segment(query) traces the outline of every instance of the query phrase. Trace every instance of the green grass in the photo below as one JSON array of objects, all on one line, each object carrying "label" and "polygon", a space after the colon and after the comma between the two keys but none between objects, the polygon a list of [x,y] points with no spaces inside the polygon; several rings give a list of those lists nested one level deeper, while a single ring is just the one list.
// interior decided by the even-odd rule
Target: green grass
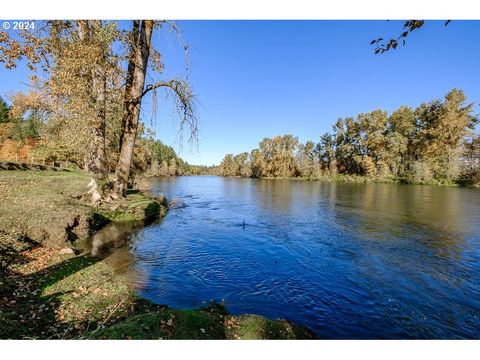
[{"label": "green grass", "polygon": [[270,320],[257,315],[229,315],[223,306],[213,303],[204,308],[188,310],[174,309],[151,303],[138,297],[123,274],[118,273],[108,264],[108,260],[84,255],[76,256],[64,256],[54,253],[48,260],[47,266],[38,258],[16,264],[10,268],[11,274],[0,281],[0,296],[12,298],[10,294],[15,293],[17,297],[15,306],[2,308],[0,312],[0,338],[32,338],[43,339],[47,338],[84,339],[302,339],[315,337],[308,329],[283,320]]},{"label": "green grass", "polygon": [[305,328],[284,320],[279,320],[273,321],[257,315],[241,315],[234,317],[230,317],[231,326],[227,327],[226,334],[226,338],[237,339],[243,339],[247,340],[252,339],[308,339],[313,337],[313,335],[309,330]]},{"label": "green grass", "polygon": [[0,175],[0,188],[3,200],[0,204],[0,255],[13,255],[13,262],[1,269],[0,284],[0,338],[76,339],[91,338],[124,339],[218,339],[309,338],[313,336],[307,329],[295,326],[283,320],[273,321],[254,315],[232,316],[221,305],[212,304],[206,308],[189,310],[179,310],[153,304],[136,296],[127,278],[123,275],[115,272],[106,259],[86,256],[60,255],[55,247],[67,247],[65,229],[78,216],[81,224],[74,228],[80,241],[110,222],[134,221],[142,224],[164,215],[166,211],[166,199],[153,199],[140,192],[129,191],[127,197],[118,202],[114,211],[104,208],[93,208],[79,196],[85,192],[89,179],[88,174],[78,171],[1,170]]},{"label": "green grass", "polygon": [[116,311],[120,314],[128,309],[136,299],[128,284],[126,279],[115,274],[112,268],[102,261],[95,262],[95,259],[84,257],[77,263],[71,262],[67,271],[72,274],[61,278],[56,282],[47,284],[41,294],[42,298],[47,301],[54,297],[62,303],[59,313],[60,320],[79,324],[86,322],[94,323],[105,320],[111,312]]},{"label": "green grass", "polygon": [[209,313],[207,310],[176,310],[167,308],[163,308],[158,310],[147,313],[131,316],[120,322],[109,327],[89,335],[88,338],[107,339],[212,339],[221,339],[225,338],[223,322],[223,315]]},{"label": "green grass", "polygon": [[88,329],[79,335],[73,332],[73,337],[96,339],[294,339],[313,338],[312,333],[307,329],[283,320],[272,321],[257,315],[245,315],[237,316],[229,315],[223,306],[211,303],[208,307],[191,310],[179,310],[153,304],[138,298],[134,293],[125,277],[114,272],[112,268],[102,260],[81,256],[73,257],[50,268],[45,272],[35,275],[38,279],[37,286],[43,289],[39,299],[40,303],[46,304],[54,302],[58,303],[54,319],[62,324],[60,328]]},{"label": "green grass", "polygon": [[[121,198],[113,204],[105,204],[99,208],[93,208],[89,202],[83,196],[87,190],[87,185],[90,179],[88,173],[79,171],[21,170],[1,170],[0,175],[0,190],[2,197],[0,204],[0,229],[11,238],[18,238],[25,235],[47,246],[60,247],[68,245],[64,242],[73,238],[81,240],[86,238],[105,225],[110,222],[149,222],[166,214],[165,199],[154,199],[143,193],[130,190],[126,198]],[[79,226],[67,233],[66,228],[73,223],[77,217]]]},{"label": "green grass", "polygon": [[243,315],[237,316],[229,315],[219,304],[213,304],[209,307],[193,310],[178,310],[166,308],[142,314],[129,317],[118,323],[87,335],[88,338],[99,339],[240,339],[247,340],[270,339],[309,339],[314,338],[313,333],[304,327],[296,325],[284,320],[270,320],[258,315]]},{"label": "green grass", "polygon": [[117,210],[112,211],[100,209],[96,210],[97,213],[109,221],[118,222],[128,222],[133,221],[144,222],[148,222],[154,219],[164,216],[166,212],[166,207],[164,206],[156,200],[149,197],[143,194],[134,194],[136,196],[128,195],[121,205]]}]

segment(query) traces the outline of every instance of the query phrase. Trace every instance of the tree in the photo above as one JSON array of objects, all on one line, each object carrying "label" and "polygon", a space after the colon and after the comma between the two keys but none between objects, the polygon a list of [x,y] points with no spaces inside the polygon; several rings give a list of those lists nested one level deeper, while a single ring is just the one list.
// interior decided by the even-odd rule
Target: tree
[{"label": "tree", "polygon": [[[386,111],[376,110],[369,113],[359,115],[358,118],[360,128],[363,138],[361,146],[364,147],[364,154],[370,158],[366,162],[373,161],[373,165],[376,167],[375,174],[378,172],[382,175],[386,175],[387,170],[385,168],[390,162],[389,155],[387,152],[387,123],[388,117]],[[368,172],[373,173],[373,170]]]},{"label": "tree", "polygon": [[237,166],[234,159],[233,154],[227,154],[222,161],[219,166],[220,171],[220,175],[225,176],[236,176],[237,174]]},{"label": "tree", "polygon": [[0,123],[6,123],[10,121],[9,114],[10,109],[6,102],[0,97]]},{"label": "tree", "polygon": [[320,138],[320,142],[317,144],[316,149],[322,169],[330,173],[335,165],[335,173],[336,171],[336,164],[334,165],[335,157],[335,141],[334,136],[328,133],[324,133]]},{"label": "tree", "polygon": [[333,127],[335,142],[335,148],[336,152],[335,156],[337,169],[341,173],[350,173],[348,174],[360,173],[362,166],[361,167],[363,153],[362,148],[361,128],[359,123],[352,116],[345,119],[339,118]]},{"label": "tree", "polygon": [[[93,105],[90,126],[90,133],[89,150],[87,154],[86,163],[87,168],[92,175],[89,192],[94,203],[101,201],[103,195],[102,191],[98,189],[98,182],[103,181],[106,177],[106,161],[105,157],[106,145],[106,109],[108,58],[111,54],[111,45],[114,37],[108,35],[108,28],[103,26],[101,21],[98,20],[94,21],[82,20],[77,22],[79,41],[83,48],[88,48],[92,54],[93,65],[88,70],[87,77],[92,96],[90,100]],[[91,49],[93,46],[95,50]]]},{"label": "tree", "polygon": [[419,184],[427,183],[432,177],[431,167],[427,161],[414,161],[412,164],[411,169],[408,174],[408,175],[410,182],[414,183]]},{"label": "tree", "polygon": [[480,169],[480,133],[465,140],[463,157],[465,161],[467,170],[472,173],[479,169]]},{"label": "tree", "polygon": [[473,108],[473,104],[465,104],[466,98],[462,90],[453,89],[446,95],[443,104],[439,99],[426,104],[421,104],[416,112],[418,132],[415,141],[415,159],[427,161],[430,165],[431,169],[435,176],[446,176],[448,165],[451,161],[451,152],[457,150],[462,144],[465,138],[474,128],[478,121],[477,117],[472,115]]},{"label": "tree", "polygon": [[24,136],[27,138],[31,138],[36,139],[40,138],[40,133],[39,131],[41,124],[39,117],[35,114],[31,114],[27,119],[25,122],[24,131]]},{"label": "tree", "polygon": [[[160,81],[145,87],[145,80],[149,64],[149,58],[151,53],[157,54],[151,44],[154,27],[159,27],[161,23],[151,20],[134,20],[128,41],[130,49],[124,96],[124,108],[122,118],[122,132],[120,144],[120,152],[115,172],[115,179],[112,184],[115,196],[124,195],[127,188],[134,148],[138,130],[142,98],[149,92],[158,88],[165,87],[173,91],[176,97],[178,109],[182,113],[181,129],[185,123],[190,126],[191,140],[196,134],[196,117],[194,105],[194,96],[187,82],[179,80]],[[159,56],[154,56],[153,70],[162,70]],[[178,30],[177,25],[172,25],[174,29]]]},{"label": "tree", "polygon": [[[0,36],[0,42],[5,43],[0,52],[0,61],[5,63],[7,68],[14,68],[17,61],[25,58],[28,66],[32,71],[31,81],[33,90],[24,95],[18,93],[13,105],[24,115],[30,111],[38,111],[40,107],[48,116],[46,146],[52,148],[55,152],[59,149],[76,157],[75,161],[82,163],[92,176],[88,192],[94,205],[99,203],[101,196],[97,183],[105,178],[105,154],[107,113],[110,108],[107,99],[107,94],[113,94],[110,103],[115,102],[115,96],[118,92],[118,84],[116,76],[121,72],[118,63],[113,60],[112,45],[119,37],[115,22],[78,20],[80,21],[48,21],[43,23],[39,32],[22,31],[19,38],[12,38],[7,35]],[[41,70],[42,77],[38,76],[37,70]]]},{"label": "tree", "polygon": [[248,152],[243,152],[243,153],[236,155],[233,159],[235,163],[236,168],[236,172],[235,175],[244,177],[248,177],[252,176],[251,164],[250,164]]},{"label": "tree", "polygon": [[260,149],[255,149],[251,151],[250,156],[250,162],[251,166],[252,176],[256,178],[260,178],[265,175],[265,160],[264,155]]},{"label": "tree", "polygon": [[374,177],[377,175],[377,171],[376,166],[374,162],[370,156],[367,155],[363,157],[362,162],[362,166],[364,170],[365,175],[368,177]]},{"label": "tree", "polygon": [[296,164],[297,172],[300,177],[310,177],[313,175],[313,171],[315,162],[315,143],[312,141],[308,141],[304,144],[298,144],[297,152],[296,157]]},{"label": "tree", "polygon": [[[276,136],[270,141],[271,151],[271,172],[274,177],[292,177],[295,173],[295,154],[298,144],[298,138],[290,134],[282,136]],[[263,144],[260,144],[261,149]]]},{"label": "tree", "polygon": [[[131,31],[117,31],[117,22],[80,20],[76,21],[46,21],[38,32],[23,31],[18,38],[9,37],[8,33],[0,31],[0,60],[8,68],[14,68],[19,60],[26,59],[27,66],[33,71],[40,69],[45,76],[39,79],[34,71],[31,85],[41,96],[42,102],[48,110],[48,121],[45,132],[50,136],[46,141],[53,149],[62,149],[62,153],[75,158],[76,162],[82,163],[92,176],[88,192],[93,203],[97,204],[125,194],[135,152],[135,141],[141,129],[140,115],[142,97],[151,92],[155,104],[157,89],[167,89],[175,93],[176,109],[181,116],[180,134],[187,123],[190,130],[190,140],[194,142],[196,138],[196,122],[194,97],[187,81],[180,79],[161,80],[145,86],[145,79],[147,74],[154,80],[154,73],[162,73],[163,67],[160,54],[151,44],[152,32],[165,24],[175,31],[187,54],[188,49],[176,24],[168,21],[134,20]],[[106,162],[115,157],[115,178],[112,184],[106,181]],[[122,52],[125,47],[129,49],[126,58]]]},{"label": "tree", "polygon": [[362,175],[369,177],[383,177],[393,175],[414,183],[427,183],[433,178],[439,180],[458,180],[473,179],[480,182],[480,140],[474,130],[479,118],[472,114],[473,104],[466,103],[466,98],[462,90],[452,89],[443,100],[436,100],[422,104],[415,110],[407,106],[402,106],[391,114],[379,109],[347,118],[339,118],[333,127],[333,133],[323,134],[316,145],[311,140],[302,145],[294,135],[276,136],[272,138],[264,138],[259,144],[259,148],[252,150],[246,162],[246,153],[234,156],[230,154],[226,155],[219,167],[221,174],[227,176],[234,175],[260,177],[289,177],[298,176],[318,179],[325,175],[345,174]]},{"label": "tree", "polygon": [[402,106],[393,112],[388,119],[388,128],[386,149],[393,174],[402,176],[411,164],[413,157],[413,145],[416,134],[416,121],[415,112],[410,107]]},{"label": "tree", "polygon": [[274,147],[273,140],[269,138],[264,138],[259,144],[259,150],[261,154],[262,164],[263,165],[262,170],[262,176],[268,177],[273,176],[273,167]]},{"label": "tree", "polygon": [[115,172],[115,179],[114,184],[116,195],[120,194],[124,196],[128,183],[136,136],[138,131],[141,101],[143,96],[145,80],[151,48],[151,39],[154,25],[154,21],[150,20],[134,20],[132,30],[130,34],[130,55],[129,55],[124,96],[124,108],[122,118],[122,133],[120,143],[120,153]]}]

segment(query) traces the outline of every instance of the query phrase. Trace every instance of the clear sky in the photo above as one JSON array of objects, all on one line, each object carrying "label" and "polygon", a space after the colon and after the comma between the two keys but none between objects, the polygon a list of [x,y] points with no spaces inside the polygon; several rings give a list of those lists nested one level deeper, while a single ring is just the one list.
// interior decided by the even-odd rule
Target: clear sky
[{"label": "clear sky", "polygon": [[[406,46],[382,55],[374,55],[370,40],[381,36],[387,38],[398,35],[404,22],[394,21],[177,21],[189,46],[192,65],[189,78],[199,101],[200,134],[198,150],[192,149],[185,143],[180,156],[192,164],[218,164],[226,153],[238,153],[254,149],[263,137],[290,133],[299,137],[300,141],[317,140],[322,133],[329,131],[338,117],[350,116],[380,108],[391,111],[403,104],[414,107],[425,101],[443,97],[453,87],[462,88],[471,102],[475,102],[475,112],[479,114],[480,92],[480,21],[453,21],[446,27],[440,21],[426,21],[425,26],[409,35]],[[173,33],[164,31],[154,38],[154,44],[160,48],[165,62],[165,78],[185,75],[185,64],[182,51]],[[157,137],[179,151],[178,124],[173,116],[171,99],[161,99],[154,125]],[[0,96],[22,87],[18,81],[25,81],[27,70],[7,71],[3,67],[0,71]],[[143,119],[150,125],[150,99],[143,104]]]}]

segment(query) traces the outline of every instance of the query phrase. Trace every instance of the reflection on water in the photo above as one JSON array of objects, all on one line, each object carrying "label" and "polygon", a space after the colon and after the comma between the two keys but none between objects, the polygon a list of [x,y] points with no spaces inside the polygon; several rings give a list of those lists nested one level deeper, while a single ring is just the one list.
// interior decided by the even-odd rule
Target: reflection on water
[{"label": "reflection on water", "polygon": [[96,233],[86,242],[80,244],[80,248],[91,253],[91,255],[103,257],[117,252],[117,249],[122,249],[129,240],[130,235],[134,229],[140,226],[139,222],[130,221],[132,222],[111,223],[106,226]]},{"label": "reflection on water", "polygon": [[131,221],[127,222],[112,222],[97,232],[90,238],[78,244],[77,246],[82,253],[87,253],[93,256],[97,256],[103,258],[106,263],[114,268],[118,272],[124,274],[136,284],[140,284],[147,276],[134,267],[135,258],[132,255],[130,248],[132,234],[135,230],[143,226],[143,222]]},{"label": "reflection on water", "polygon": [[177,198],[184,206],[172,208],[163,222],[140,230],[133,235],[129,254],[128,271],[140,294],[156,302],[183,308],[197,307],[210,300],[223,301],[231,313],[257,313],[272,318],[286,318],[311,327],[322,338],[480,338],[480,190],[469,189],[383,184],[352,184],[208,177],[180,177],[157,180],[153,191],[166,194],[169,199]]}]

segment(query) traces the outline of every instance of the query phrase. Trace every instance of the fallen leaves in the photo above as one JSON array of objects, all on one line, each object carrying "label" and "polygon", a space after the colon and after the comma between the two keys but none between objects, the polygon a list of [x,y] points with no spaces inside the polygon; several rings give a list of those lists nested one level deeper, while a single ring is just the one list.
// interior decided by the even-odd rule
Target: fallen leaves
[{"label": "fallen leaves", "polygon": [[36,273],[47,270],[48,268],[57,263],[61,262],[65,258],[58,255],[58,251],[56,249],[43,247],[38,247],[32,249],[21,252],[21,256],[25,258],[25,264],[17,268],[20,274],[24,275],[28,275]]}]

